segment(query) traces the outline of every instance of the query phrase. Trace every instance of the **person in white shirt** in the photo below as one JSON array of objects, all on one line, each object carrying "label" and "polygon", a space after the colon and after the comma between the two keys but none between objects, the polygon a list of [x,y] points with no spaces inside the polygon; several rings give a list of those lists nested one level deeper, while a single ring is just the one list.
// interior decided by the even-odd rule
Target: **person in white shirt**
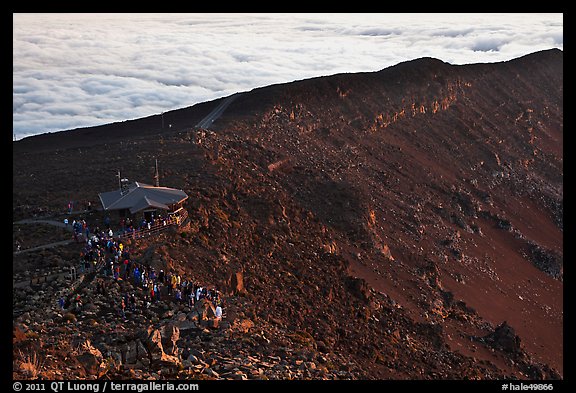
[{"label": "person in white shirt", "polygon": [[222,309],[220,305],[218,305],[215,310],[215,315],[216,319],[221,319],[222,317]]}]

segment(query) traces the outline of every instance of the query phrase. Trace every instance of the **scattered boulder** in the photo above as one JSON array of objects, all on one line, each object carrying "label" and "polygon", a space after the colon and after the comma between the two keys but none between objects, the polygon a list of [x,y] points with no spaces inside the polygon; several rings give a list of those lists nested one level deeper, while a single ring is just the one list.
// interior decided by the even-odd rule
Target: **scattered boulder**
[{"label": "scattered boulder", "polygon": [[[170,327],[163,326],[163,330],[166,337],[163,339],[161,330],[157,329],[149,328],[138,333],[138,336],[150,357],[152,363],[159,365],[178,366],[181,362],[178,356],[177,357],[178,349],[175,343],[179,337],[179,329],[171,324]],[[164,351],[163,342],[167,345],[168,354]]]},{"label": "scattered boulder", "polygon": [[14,326],[13,331],[13,342],[14,344],[18,343],[27,339],[26,333],[23,327],[21,325],[19,326]]},{"label": "scattered boulder", "polygon": [[529,257],[532,263],[540,270],[552,277],[561,281],[563,281],[563,257],[559,253],[541,246],[539,244],[529,241],[530,251]]},{"label": "scattered boulder", "polygon": [[145,347],[143,343],[139,340],[135,340],[128,343],[125,348],[126,350],[124,357],[125,363],[130,364],[135,364],[139,362],[146,364],[149,358],[148,352]]},{"label": "scattered boulder", "polygon": [[70,312],[69,312],[65,314],[64,313],[63,317],[62,317],[64,321],[71,323],[75,323],[77,320],[76,315]]},{"label": "scattered boulder", "polygon": [[144,343],[151,355],[152,361],[158,361],[165,355],[162,344],[162,338],[159,330],[153,330],[145,343]]},{"label": "scattered boulder", "polygon": [[178,355],[178,348],[176,343],[180,337],[180,331],[178,327],[172,324],[168,325],[163,325],[160,330],[161,336],[163,351],[169,355]]},{"label": "scattered boulder", "polygon": [[178,321],[173,324],[182,332],[193,330],[198,328],[198,327],[194,321],[190,321],[187,320],[183,321]]},{"label": "scattered boulder", "polygon": [[80,364],[88,375],[96,375],[99,373],[100,369],[104,367],[102,353],[97,348],[93,347],[90,341],[86,340],[80,347],[81,353],[75,357]]},{"label": "scattered boulder", "polygon": [[210,301],[206,299],[202,299],[195,303],[195,309],[198,314],[198,319],[203,320],[213,319],[215,316],[215,308],[211,301]]},{"label": "scattered boulder", "polygon": [[363,301],[367,303],[371,296],[370,289],[367,283],[364,279],[360,278],[349,277],[346,282],[347,288],[350,294]]},{"label": "scattered boulder", "polygon": [[511,223],[508,219],[503,218],[499,218],[496,225],[500,229],[506,230],[508,231],[512,231],[513,227]]},{"label": "scattered boulder", "polygon": [[219,374],[215,371],[210,368],[206,368],[204,372],[205,372],[205,374],[216,379],[220,378]]},{"label": "scattered boulder", "polygon": [[233,330],[237,330],[243,333],[248,333],[254,326],[254,322],[247,318],[245,319],[236,319],[231,327]]},{"label": "scattered boulder", "polygon": [[243,271],[239,271],[231,274],[230,275],[226,283],[228,288],[228,293],[231,295],[245,295],[247,292],[244,286],[243,279]]},{"label": "scattered boulder", "polygon": [[381,252],[385,257],[391,261],[394,261],[394,257],[393,257],[389,247],[387,244],[384,244],[381,249]]},{"label": "scattered boulder", "polygon": [[498,349],[511,354],[519,354],[521,351],[521,341],[520,337],[516,335],[515,330],[505,321],[495,328],[494,332],[490,333],[483,338],[484,342],[496,349]]}]

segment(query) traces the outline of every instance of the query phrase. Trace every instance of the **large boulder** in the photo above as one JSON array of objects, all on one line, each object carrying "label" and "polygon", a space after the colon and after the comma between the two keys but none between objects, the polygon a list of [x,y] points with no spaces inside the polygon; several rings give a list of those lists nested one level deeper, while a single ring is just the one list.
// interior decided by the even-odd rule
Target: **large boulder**
[{"label": "large boulder", "polygon": [[143,343],[139,340],[135,340],[128,343],[126,347],[125,360],[127,364],[135,364],[139,362],[143,364],[147,364],[149,359],[148,356],[148,352],[145,347]]},{"label": "large boulder", "polygon": [[178,348],[176,344],[180,337],[180,331],[178,327],[173,324],[168,324],[170,325],[165,325],[161,327],[160,331],[162,343],[163,348],[165,353],[169,355],[173,355],[178,356]]},{"label": "large boulder", "polygon": [[102,353],[97,348],[93,347],[90,341],[86,340],[79,348],[80,355],[79,353],[76,357],[76,359],[80,364],[88,375],[97,375],[104,366]]},{"label": "large boulder", "polygon": [[490,345],[494,348],[498,349],[511,354],[516,354],[521,352],[521,341],[520,337],[515,334],[515,330],[505,321],[495,328],[494,332],[489,334],[484,337],[484,341]]},{"label": "large boulder", "polygon": [[144,343],[146,347],[151,355],[152,361],[157,361],[161,360],[164,355],[165,355],[162,343],[162,339],[160,331],[156,329],[157,330],[153,330],[148,338]]},{"label": "large boulder", "polygon": [[362,301],[367,303],[371,296],[370,289],[367,283],[364,279],[360,278],[348,277],[346,281],[346,286],[350,294],[355,297]]},{"label": "large boulder", "polygon": [[137,341],[133,341],[126,344],[121,347],[121,352],[123,356],[124,360],[124,363],[129,364],[135,364],[137,360]]},{"label": "large boulder", "polygon": [[100,365],[102,360],[93,354],[87,352],[76,356],[76,359],[80,364],[88,375],[97,375],[100,369]]},{"label": "large boulder", "polygon": [[[181,364],[180,358],[178,356],[179,351],[176,343],[179,338],[179,328],[173,325],[165,325],[160,330],[150,327],[146,330],[141,331],[137,334],[145,348],[150,355],[150,359],[153,364],[164,366],[177,366]],[[166,352],[164,346],[164,345],[166,345]]]},{"label": "large boulder", "polygon": [[206,299],[201,299],[195,303],[195,309],[198,314],[200,320],[204,320],[213,319],[215,316],[215,308],[212,302]]},{"label": "large boulder", "polygon": [[232,295],[244,295],[247,293],[243,282],[243,272],[241,271],[231,273],[227,281],[228,294]]},{"label": "large boulder", "polygon": [[175,326],[179,327],[180,332],[186,332],[191,330],[198,329],[198,328],[197,324],[193,321],[186,320],[184,321],[177,321],[175,322]]}]

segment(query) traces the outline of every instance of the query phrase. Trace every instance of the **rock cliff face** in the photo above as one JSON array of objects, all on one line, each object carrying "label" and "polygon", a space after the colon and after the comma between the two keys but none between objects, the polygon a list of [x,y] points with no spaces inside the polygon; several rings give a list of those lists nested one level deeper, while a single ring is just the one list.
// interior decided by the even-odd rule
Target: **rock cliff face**
[{"label": "rock cliff face", "polygon": [[[97,194],[117,185],[116,170],[132,180],[151,182],[155,157],[159,161],[161,184],[187,191],[190,226],[130,245],[137,262],[175,270],[197,281],[220,288],[225,294],[224,319],[215,323],[208,310],[197,310],[166,300],[146,310],[142,296],[126,323],[114,313],[109,301],[130,290],[129,283],[111,283],[107,295],[96,292],[97,277],[85,277],[76,290],[91,302],[71,317],[57,308],[58,291],[70,285],[66,278],[14,289],[14,376],[31,377],[34,369],[44,377],[112,378],[331,379],[424,379],[563,378],[563,53],[552,49],[502,63],[454,66],[428,57],[407,62],[374,73],[342,74],[256,89],[239,95],[209,130],[191,128],[216,102],[167,113],[173,126],[169,133],[153,127],[149,119],[31,138],[14,143],[13,218],[62,214],[69,199],[98,203]],[[76,264],[74,245],[14,255],[15,281],[27,279],[24,271],[55,269]],[[14,225],[14,236],[25,245],[30,238],[48,236],[40,225]],[[101,212],[85,213],[96,226],[102,219]]]}]

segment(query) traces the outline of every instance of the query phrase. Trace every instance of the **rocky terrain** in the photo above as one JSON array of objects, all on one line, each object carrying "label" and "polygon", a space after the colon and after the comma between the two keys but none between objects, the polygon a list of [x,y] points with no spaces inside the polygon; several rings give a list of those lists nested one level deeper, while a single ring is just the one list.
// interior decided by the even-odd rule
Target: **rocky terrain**
[{"label": "rocky terrain", "polygon": [[[166,300],[146,309],[141,293],[131,284],[92,274],[69,278],[69,269],[78,264],[79,244],[13,254],[13,378],[148,379],[563,379],[563,52],[551,49],[501,63],[454,66],[431,58],[416,59],[374,73],[342,74],[265,87],[240,94],[208,130],[193,128],[219,100],[163,114],[171,129],[163,129],[155,117],[28,138],[13,143],[13,220],[48,217],[61,221],[70,200],[99,206],[98,193],[117,188],[117,170],[127,179],[152,183],[155,158],[159,163],[161,184],[187,191],[190,221],[185,227],[130,244],[135,260],[159,268],[169,269],[225,291],[223,320],[216,324],[207,309],[192,308]],[[14,224],[13,237],[25,248],[70,237],[60,228],[48,231],[44,224]],[[115,312],[114,301],[127,291],[137,291],[138,307],[123,320]],[[59,309],[57,301],[62,292],[86,299],[81,312]],[[102,213],[94,210],[80,214],[93,225],[101,225]],[[97,291],[101,280],[106,281],[106,294]]]}]

